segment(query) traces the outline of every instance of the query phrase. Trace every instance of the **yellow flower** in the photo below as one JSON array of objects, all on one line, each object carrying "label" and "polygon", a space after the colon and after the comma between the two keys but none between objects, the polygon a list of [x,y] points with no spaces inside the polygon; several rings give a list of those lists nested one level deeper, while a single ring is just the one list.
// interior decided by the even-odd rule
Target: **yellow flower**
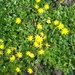
[{"label": "yellow flower", "polygon": [[59,21],[57,20],[55,20],[54,23],[54,25],[58,25]]},{"label": "yellow flower", "polygon": [[0,46],[0,50],[1,48],[3,51],[4,47],[4,44],[1,44]]},{"label": "yellow flower", "polygon": [[3,51],[0,51],[0,55],[3,55]]},{"label": "yellow flower", "polygon": [[12,54],[10,53],[16,49],[16,48],[11,46],[11,48],[10,46],[7,50],[7,54]]},{"label": "yellow flower", "polygon": [[59,30],[64,28],[64,26],[61,22],[58,26],[58,28]]},{"label": "yellow flower", "polygon": [[42,27],[41,23],[38,23],[37,25],[37,29],[42,29]]},{"label": "yellow flower", "polygon": [[46,47],[50,47],[50,46],[47,42],[45,45]]},{"label": "yellow flower", "polygon": [[38,4],[35,4],[34,8],[35,7],[37,10],[39,8]]},{"label": "yellow flower", "polygon": [[47,36],[44,36],[43,39],[46,40]]},{"label": "yellow flower", "polygon": [[39,47],[39,44],[36,42],[33,43],[34,47]]},{"label": "yellow flower", "polygon": [[12,46],[8,48],[13,51],[17,49],[16,48]]},{"label": "yellow flower", "polygon": [[34,73],[32,72],[34,71],[30,68],[28,68],[27,72],[30,74]]},{"label": "yellow flower", "polygon": [[21,23],[21,19],[20,18],[16,18],[16,23],[19,24]]},{"label": "yellow flower", "polygon": [[64,65],[65,66],[69,63],[65,62]]},{"label": "yellow flower", "polygon": [[68,34],[68,32],[69,32],[67,28],[63,28],[61,32],[61,34],[65,34],[64,35]]},{"label": "yellow flower", "polygon": [[60,4],[62,4],[64,0],[60,0]]},{"label": "yellow flower", "polygon": [[32,53],[30,53],[29,57],[32,58],[34,58],[34,54]]},{"label": "yellow flower", "polygon": [[49,24],[51,23],[51,20],[49,20],[45,21]]},{"label": "yellow flower", "polygon": [[42,49],[37,52],[41,55],[44,54],[44,50]]},{"label": "yellow flower", "polygon": [[29,35],[31,36],[28,36],[27,40],[28,38],[28,41],[32,41],[33,37],[34,36]]},{"label": "yellow flower", "polygon": [[45,10],[48,10],[49,8],[49,4],[45,4],[44,6]]},{"label": "yellow flower", "polygon": [[43,44],[41,43],[39,43],[39,47],[42,48]]},{"label": "yellow flower", "polygon": [[4,42],[1,38],[0,41],[2,44]]},{"label": "yellow flower", "polygon": [[21,52],[17,52],[16,57],[21,58],[22,58],[22,53]]},{"label": "yellow flower", "polygon": [[43,39],[41,36],[37,35],[35,37],[35,41],[39,43],[40,43],[44,40]]},{"label": "yellow flower", "polygon": [[11,52],[11,50],[9,49],[7,49],[7,54],[10,54]]},{"label": "yellow flower", "polygon": [[15,59],[15,56],[13,54],[10,58],[10,60],[12,63]]},{"label": "yellow flower", "polygon": [[21,71],[19,67],[16,67],[16,72],[20,72]]},{"label": "yellow flower", "polygon": [[30,51],[26,51],[26,55],[30,55],[32,53]]},{"label": "yellow flower", "polygon": [[34,54],[29,51],[27,51],[26,54],[27,55],[31,58],[34,58]]},{"label": "yellow flower", "polygon": [[34,0],[38,3],[42,0]]},{"label": "yellow flower", "polygon": [[38,13],[42,14],[44,12],[43,9],[44,8],[39,8],[38,11]]},{"label": "yellow flower", "polygon": [[41,31],[40,34],[43,38],[44,34],[43,31],[42,33]]}]

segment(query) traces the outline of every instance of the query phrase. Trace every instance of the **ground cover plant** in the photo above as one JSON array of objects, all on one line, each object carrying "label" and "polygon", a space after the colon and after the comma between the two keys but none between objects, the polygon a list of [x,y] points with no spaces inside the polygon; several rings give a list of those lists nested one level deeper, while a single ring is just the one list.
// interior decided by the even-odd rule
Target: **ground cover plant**
[{"label": "ground cover plant", "polygon": [[[53,3],[52,0],[0,0],[0,75],[52,75],[53,69],[51,68],[54,68],[54,70],[59,70],[63,72],[64,74],[65,75],[69,75],[70,70],[71,71],[75,69],[75,30],[75,4],[69,7],[67,6],[62,6],[62,2],[64,1],[60,1],[58,7],[55,7],[55,4],[56,0]],[[70,75],[73,75],[72,72]]]}]

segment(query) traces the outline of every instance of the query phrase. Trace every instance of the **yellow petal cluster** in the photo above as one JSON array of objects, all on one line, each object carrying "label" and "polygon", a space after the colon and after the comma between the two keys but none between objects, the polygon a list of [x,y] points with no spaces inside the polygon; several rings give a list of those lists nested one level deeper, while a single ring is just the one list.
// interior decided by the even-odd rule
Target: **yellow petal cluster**
[{"label": "yellow petal cluster", "polygon": [[61,30],[61,34],[65,35],[69,33],[69,30],[63,26],[65,25],[57,20],[55,20],[54,23],[54,25],[57,25],[58,29]]},{"label": "yellow petal cluster", "polygon": [[42,29],[42,24],[40,23],[37,24],[37,29]]},{"label": "yellow petal cluster", "polygon": [[20,18],[16,18],[16,23],[19,24],[21,23],[21,19]]},{"label": "yellow petal cluster", "polygon": [[47,19],[49,20],[45,21],[49,24],[51,23],[51,20]]},{"label": "yellow petal cluster", "polygon": [[38,3],[42,0],[34,0]]},{"label": "yellow petal cluster", "polygon": [[43,42],[43,38],[41,36],[37,35],[35,37],[35,41],[39,43]]},{"label": "yellow petal cluster", "polygon": [[56,19],[54,22],[54,25],[58,25],[59,23],[58,19],[57,21]]},{"label": "yellow petal cluster", "polygon": [[59,30],[64,28],[64,25],[61,23],[59,23],[58,28]]},{"label": "yellow petal cluster", "polygon": [[3,51],[0,51],[0,55],[3,55]]},{"label": "yellow petal cluster", "polygon": [[2,42],[4,42],[1,38],[0,40],[0,49],[3,50],[4,48],[4,43]]},{"label": "yellow petal cluster", "polygon": [[33,35],[32,37],[31,35],[27,37],[28,41],[32,41],[33,37]]},{"label": "yellow petal cluster", "polygon": [[26,54],[27,55],[31,58],[34,58],[34,54],[29,51],[27,51]]},{"label": "yellow petal cluster", "polygon": [[12,51],[16,50],[16,48],[12,46],[11,46],[8,48],[12,50]]},{"label": "yellow petal cluster", "polygon": [[45,4],[44,7],[45,10],[48,10],[49,8],[49,4]]},{"label": "yellow petal cluster", "polygon": [[34,6],[37,10],[39,8],[38,4],[35,4]]},{"label": "yellow petal cluster", "polygon": [[40,32],[40,36],[43,37],[44,37],[44,33],[42,32]]},{"label": "yellow petal cluster", "polygon": [[16,72],[20,72],[21,71],[19,67],[16,67]]},{"label": "yellow petal cluster", "polygon": [[12,51],[16,50],[16,48],[12,46],[11,46],[7,49],[6,53],[9,54],[11,54]]},{"label": "yellow petal cluster", "polygon": [[34,73],[32,72],[34,71],[30,68],[28,68],[27,72],[30,74]]},{"label": "yellow petal cluster", "polygon": [[65,0],[59,0],[59,1],[61,5],[64,1]]},{"label": "yellow petal cluster", "polygon": [[0,50],[1,48],[3,51],[4,47],[4,44],[1,44],[0,46]]},{"label": "yellow petal cluster", "polygon": [[50,46],[47,42],[45,45],[47,48],[50,47]]},{"label": "yellow petal cluster", "polygon": [[22,53],[21,52],[17,52],[16,55],[16,57],[21,58],[22,58]]},{"label": "yellow petal cluster", "polygon": [[44,50],[42,49],[38,51],[39,56],[40,55],[44,54]]},{"label": "yellow petal cluster", "polygon": [[11,54],[11,49],[7,49],[7,54]]},{"label": "yellow petal cluster", "polygon": [[39,14],[42,14],[44,12],[43,8],[39,8],[38,11]]},{"label": "yellow petal cluster", "polygon": [[30,53],[32,52],[28,51],[27,50],[26,55],[30,55]]},{"label": "yellow petal cluster", "polygon": [[3,43],[4,42],[1,38],[0,41],[0,43]]},{"label": "yellow petal cluster", "polygon": [[69,30],[67,28],[63,28],[61,32],[61,34],[65,34],[64,35],[68,34]]},{"label": "yellow petal cluster", "polygon": [[35,48],[36,46],[36,48],[40,46],[39,45],[38,42],[34,42],[33,44]]},{"label": "yellow petal cluster", "polygon": [[15,55],[12,55],[10,58],[10,62],[16,61],[15,60]]},{"label": "yellow petal cluster", "polygon": [[35,42],[33,43],[34,47],[39,48],[37,47],[41,48],[43,44],[42,45],[42,41],[41,43]]},{"label": "yellow petal cluster", "polygon": [[43,44],[43,40],[47,39],[46,38],[46,37],[43,32],[38,33],[40,34],[35,35],[35,38],[33,43],[34,47],[39,48],[37,47],[42,48]]}]

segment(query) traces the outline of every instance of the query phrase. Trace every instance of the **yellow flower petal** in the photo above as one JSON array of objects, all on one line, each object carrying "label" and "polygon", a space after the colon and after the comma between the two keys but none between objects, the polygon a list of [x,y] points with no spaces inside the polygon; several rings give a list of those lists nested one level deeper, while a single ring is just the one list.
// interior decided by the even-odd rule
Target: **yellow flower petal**
[{"label": "yellow flower petal", "polygon": [[20,72],[21,71],[19,67],[16,67],[16,72]]},{"label": "yellow flower petal", "polygon": [[49,20],[45,21],[49,24],[51,23],[51,20]]},{"label": "yellow flower petal", "polygon": [[34,6],[37,10],[39,8],[38,4],[35,4]]},{"label": "yellow flower petal", "polygon": [[1,38],[0,41],[2,44],[4,42]]},{"label": "yellow flower petal", "polygon": [[28,41],[32,41],[33,37],[34,36],[29,35],[31,36],[28,36],[27,40],[28,38]]},{"label": "yellow flower petal", "polygon": [[3,51],[4,47],[4,44],[1,44],[0,46],[0,50],[1,48]]},{"label": "yellow flower petal", "polygon": [[69,30],[67,28],[63,28],[61,32],[61,34],[65,35],[68,34]]},{"label": "yellow flower petal", "polygon": [[36,42],[33,43],[34,47],[39,47],[39,44]]},{"label": "yellow flower petal", "polygon": [[34,73],[32,72],[34,71],[30,68],[28,68],[27,72],[30,74]]},{"label": "yellow flower petal", "polygon": [[44,6],[45,10],[48,10],[49,8],[49,4],[45,4]]},{"label": "yellow flower petal", "polygon": [[38,13],[42,14],[44,12],[43,8],[39,8],[38,11]]},{"label": "yellow flower petal", "polygon": [[47,42],[45,45],[46,47],[50,47],[50,46]]},{"label": "yellow flower petal", "polygon": [[42,29],[42,27],[41,23],[38,23],[37,25],[37,29]]},{"label": "yellow flower petal", "polygon": [[62,4],[64,1],[65,0],[60,0],[60,4]]},{"label": "yellow flower petal", "polygon": [[7,49],[7,54],[11,54],[11,49]]},{"label": "yellow flower petal", "polygon": [[43,53],[44,55],[44,50],[42,49],[38,51],[38,54],[42,55]]},{"label": "yellow flower petal", "polygon": [[22,58],[22,53],[21,52],[17,52],[16,55],[16,57],[21,58]]},{"label": "yellow flower petal", "polygon": [[30,51],[26,51],[26,55],[30,55],[32,53]]},{"label": "yellow flower petal", "polygon": [[64,28],[64,26],[61,22],[58,26],[58,28],[59,30]]},{"label": "yellow flower petal", "polygon": [[41,31],[40,34],[43,38],[44,34],[43,31],[42,33]]},{"label": "yellow flower petal", "polygon": [[34,0],[38,3],[42,0]]},{"label": "yellow flower petal", "polygon": [[31,52],[29,56],[31,57],[29,58],[34,58],[34,54],[32,53]]},{"label": "yellow flower petal", "polygon": [[54,23],[54,25],[58,25],[59,21],[57,20],[55,20]]},{"label": "yellow flower petal", "polygon": [[3,55],[3,51],[0,51],[0,55]]},{"label": "yellow flower petal", "polygon": [[15,59],[15,56],[13,54],[10,58],[10,60],[12,63]]},{"label": "yellow flower petal", "polygon": [[19,24],[21,23],[21,19],[20,18],[16,18],[16,23]]}]

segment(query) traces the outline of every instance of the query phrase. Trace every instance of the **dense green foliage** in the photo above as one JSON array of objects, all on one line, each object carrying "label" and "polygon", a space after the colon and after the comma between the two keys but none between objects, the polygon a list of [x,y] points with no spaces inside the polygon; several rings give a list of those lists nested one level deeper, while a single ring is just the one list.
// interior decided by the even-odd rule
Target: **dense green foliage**
[{"label": "dense green foliage", "polygon": [[[52,66],[57,70],[62,70],[65,74],[66,75],[72,70],[74,69],[75,65],[75,29],[75,3],[72,7],[62,6],[59,4],[58,8],[53,7],[52,4],[52,0],[41,0],[41,2],[37,3],[36,2],[35,0],[0,0],[0,39],[4,40],[3,41],[4,47],[3,51],[1,48],[0,51],[0,75],[16,75],[21,74],[19,75],[24,75],[24,72],[26,72],[28,68],[32,68],[33,72],[34,75],[38,74],[41,75],[50,75],[50,67],[52,67]],[[34,47],[33,43],[34,43],[36,35],[38,35],[41,33],[39,32],[43,32],[44,33],[44,37],[46,37],[46,39],[42,41],[42,44],[43,46],[39,48]],[[64,34],[61,33],[61,30],[59,30],[57,25],[54,25],[54,21],[57,20],[61,23],[63,23],[64,27],[68,29],[68,33],[64,35]],[[46,4],[48,3],[50,7],[49,8],[48,10],[43,9],[44,11],[41,15],[37,10],[34,5],[37,4],[39,5],[39,7],[44,8],[45,3]],[[31,58],[30,59],[31,55],[30,57],[26,55],[26,52],[29,51],[33,53],[35,55]],[[14,51],[8,53],[7,50],[9,47],[13,47],[15,48]],[[20,52],[22,53],[22,57],[20,58],[16,57],[15,53]],[[17,24],[16,22],[16,18],[20,18],[21,19],[21,23]],[[33,36],[33,40],[31,41],[30,41],[27,39],[29,35]],[[42,24],[42,29],[38,28],[37,29],[37,24],[40,23]],[[12,62],[11,63],[10,59],[13,54],[15,57],[14,61]],[[37,52],[41,49],[45,50],[44,51],[44,53],[40,55],[41,54]],[[15,67],[19,67],[21,71],[17,73],[15,69],[17,68]],[[46,42],[47,43],[51,46],[47,47],[45,46]],[[48,24],[47,21],[47,20],[49,20],[52,22]],[[45,67],[46,71],[43,70],[43,67]],[[2,45],[2,42],[0,42],[0,45]],[[3,52],[3,54],[1,54],[2,50]],[[41,64],[42,62],[42,66]]]}]

